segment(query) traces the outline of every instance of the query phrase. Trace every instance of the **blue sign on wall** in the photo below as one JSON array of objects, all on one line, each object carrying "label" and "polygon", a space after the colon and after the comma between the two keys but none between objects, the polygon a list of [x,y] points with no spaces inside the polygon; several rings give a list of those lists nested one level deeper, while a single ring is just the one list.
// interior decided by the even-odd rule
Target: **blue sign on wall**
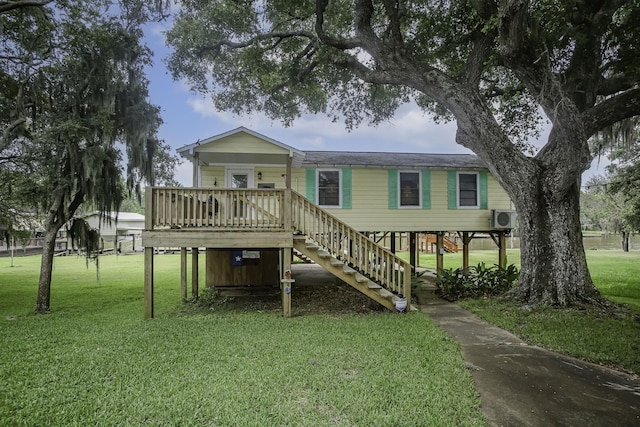
[{"label": "blue sign on wall", "polygon": [[243,251],[241,250],[235,250],[233,251],[232,252],[232,266],[242,266],[243,264]]}]

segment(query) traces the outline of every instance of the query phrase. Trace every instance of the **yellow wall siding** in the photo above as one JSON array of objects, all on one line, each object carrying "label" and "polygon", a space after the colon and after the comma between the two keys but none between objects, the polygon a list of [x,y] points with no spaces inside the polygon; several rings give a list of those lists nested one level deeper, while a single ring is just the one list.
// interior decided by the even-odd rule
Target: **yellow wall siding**
[{"label": "yellow wall siding", "polygon": [[[448,209],[447,170],[431,170],[431,209],[413,208],[405,208],[389,209],[388,196],[388,169],[368,169],[364,168],[352,170],[352,209],[324,208],[359,231],[472,231],[489,230],[491,209],[510,209],[509,198],[493,177],[488,175],[488,209]],[[305,175],[304,170],[293,174],[296,183],[292,187],[302,194],[306,196]]]},{"label": "yellow wall siding", "polygon": [[[447,170],[431,170],[431,209],[413,208],[405,208],[389,209],[388,194],[388,169],[361,168],[352,170],[352,209],[330,208],[325,209],[359,231],[481,231],[490,229],[490,215],[492,209],[511,209],[511,203],[506,193],[492,176],[488,175],[488,209],[448,209]],[[284,177],[286,167],[269,167],[255,166],[255,184],[264,183],[274,183],[276,188],[285,188]],[[202,179],[203,187],[212,187],[215,177],[219,188],[224,188],[224,166],[202,167]],[[306,168],[295,168],[292,172],[292,189],[306,197]],[[257,179],[257,172],[262,172],[262,180]]]},{"label": "yellow wall siding", "polygon": [[210,187],[214,187],[214,182],[216,182],[218,188],[224,188],[225,170],[224,166],[201,166],[201,179],[202,187],[208,188]]},{"label": "yellow wall siding", "polygon": [[196,148],[196,151],[201,152],[239,153],[246,154],[246,153],[261,154],[284,154],[289,152],[286,149],[273,144],[272,143],[256,137],[252,135],[241,132],[229,136],[215,141],[214,143],[204,144]]},{"label": "yellow wall siding", "polygon": [[[280,189],[285,188],[285,179],[284,175],[286,171],[286,167],[268,167],[256,166],[254,173],[255,186],[258,187],[259,184],[275,184],[275,188]],[[257,176],[258,172],[262,172],[262,178],[260,181]]]}]

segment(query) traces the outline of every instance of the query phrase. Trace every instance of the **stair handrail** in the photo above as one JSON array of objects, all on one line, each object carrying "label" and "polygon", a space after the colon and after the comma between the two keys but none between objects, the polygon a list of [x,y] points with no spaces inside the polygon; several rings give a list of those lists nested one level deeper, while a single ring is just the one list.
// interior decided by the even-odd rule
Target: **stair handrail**
[{"label": "stair handrail", "polygon": [[364,235],[324,209],[310,201],[300,194],[292,190],[292,224],[295,230],[304,234],[319,246],[357,271],[395,294],[401,294],[410,302],[411,292],[411,276],[412,268],[411,264],[402,259],[370,238]]}]

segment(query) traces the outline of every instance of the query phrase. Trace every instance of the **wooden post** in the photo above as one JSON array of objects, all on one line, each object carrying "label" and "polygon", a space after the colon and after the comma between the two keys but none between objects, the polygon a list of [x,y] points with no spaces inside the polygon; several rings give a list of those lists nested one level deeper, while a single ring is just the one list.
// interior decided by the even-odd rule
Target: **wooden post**
[{"label": "wooden post", "polygon": [[186,303],[187,297],[187,254],[186,247],[181,247],[180,252],[180,275],[181,295],[182,301]]},{"label": "wooden post", "polygon": [[286,171],[285,182],[285,188],[287,189],[291,189],[292,177],[291,179],[292,171],[292,156],[290,155],[288,156],[287,157]]},{"label": "wooden post", "polygon": [[197,247],[192,249],[192,278],[191,276],[192,282],[192,297],[194,300],[198,298],[199,293],[198,284],[199,280],[198,261],[199,251]]},{"label": "wooden post", "polygon": [[153,274],[154,266],[154,247],[145,247],[144,252],[144,319],[150,319],[154,317],[154,278]]},{"label": "wooden post", "polygon": [[411,275],[415,275],[415,266],[417,265],[416,258],[416,233],[414,232],[409,232],[408,239],[409,237],[409,246],[411,270]]},{"label": "wooden post", "polygon": [[[283,311],[284,317],[291,317],[292,313],[291,304],[291,298],[292,286],[295,281],[291,276],[292,248],[281,248],[281,287]],[[291,178],[292,172],[292,155],[287,156],[285,183],[284,204],[284,209],[282,209],[284,215],[283,220],[283,224],[285,231],[293,233],[292,208]]]},{"label": "wooden post", "polygon": [[407,307],[406,311],[408,312],[410,308],[411,302],[411,292],[412,278],[410,274],[406,274],[406,271],[403,278],[404,279],[403,288],[403,294],[404,296],[407,300]]},{"label": "wooden post", "polygon": [[440,273],[442,272],[444,268],[443,264],[444,258],[444,237],[443,232],[436,232],[436,260],[437,272]]},{"label": "wooden post", "polygon": [[283,313],[284,317],[291,317],[292,313],[291,304],[291,298],[292,286],[295,281],[291,276],[291,263],[292,257],[290,248],[281,248],[282,272],[281,283],[282,299]]},{"label": "wooden post", "polygon": [[499,241],[499,260],[498,265],[502,268],[506,268],[507,263],[506,248],[506,236],[504,232],[500,232],[498,237]]},{"label": "wooden post", "polygon": [[[149,319],[154,317],[154,247],[144,247],[144,318]],[[153,225],[154,210],[153,207],[153,188],[147,186],[145,189],[145,230],[153,230]]]},{"label": "wooden post", "polygon": [[195,188],[199,187],[199,178],[198,180],[199,175],[198,171],[199,167],[199,154],[198,152],[194,152],[193,161],[193,167],[192,186]]},{"label": "wooden post", "polygon": [[462,234],[463,252],[463,271],[468,274],[469,268],[469,243],[470,241],[468,232],[463,232]]},{"label": "wooden post", "polygon": [[[493,232],[489,234],[494,242],[498,247],[499,252],[498,255],[498,265],[503,268],[506,268],[507,257],[506,254],[506,236],[504,232],[497,232],[494,234]],[[497,238],[496,236],[497,233]]]}]

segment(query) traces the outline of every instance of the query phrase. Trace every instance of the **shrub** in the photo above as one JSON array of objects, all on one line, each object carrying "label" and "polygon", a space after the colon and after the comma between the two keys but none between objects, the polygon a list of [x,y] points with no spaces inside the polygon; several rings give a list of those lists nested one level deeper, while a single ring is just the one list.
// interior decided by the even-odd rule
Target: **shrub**
[{"label": "shrub", "polygon": [[198,306],[205,308],[213,309],[214,305],[218,302],[219,298],[219,294],[218,290],[213,287],[206,287],[201,290],[200,294],[196,302]]},{"label": "shrub", "polygon": [[476,266],[470,268],[468,273],[461,268],[453,269],[446,269],[437,275],[436,282],[440,295],[445,299],[453,301],[464,298],[469,298],[488,297],[502,294],[509,290],[516,282],[519,276],[519,272],[516,266],[512,264],[504,268],[497,265],[487,267],[483,261]]}]

